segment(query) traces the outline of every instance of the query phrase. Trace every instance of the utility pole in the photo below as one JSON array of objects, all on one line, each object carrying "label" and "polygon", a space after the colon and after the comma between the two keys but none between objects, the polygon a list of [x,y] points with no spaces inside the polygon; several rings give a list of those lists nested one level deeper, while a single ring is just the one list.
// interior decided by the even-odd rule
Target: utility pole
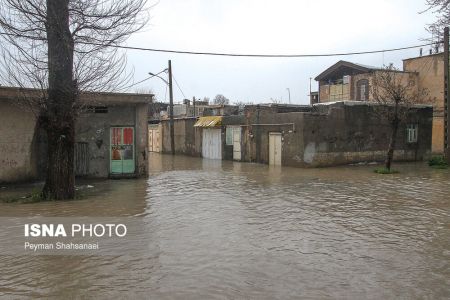
[{"label": "utility pole", "polygon": [[444,32],[444,152],[447,162],[450,162],[450,150],[449,146],[450,142],[450,118],[449,109],[450,105],[449,88],[449,27],[445,27]]},{"label": "utility pole", "polygon": [[314,104],[312,102],[312,77],[310,77],[309,80],[309,96],[310,104]]},{"label": "utility pole", "polygon": [[291,104],[291,100],[290,89],[288,88],[286,88],[288,92],[289,98],[289,104]]},{"label": "utility pole", "polygon": [[194,95],[193,100],[193,116],[196,117],[196,100]]},{"label": "utility pole", "polygon": [[172,73],[171,60],[169,60],[168,63],[169,86],[169,94],[170,98],[169,107],[169,116],[170,136],[171,152],[173,156],[175,153],[175,149],[174,130],[174,126],[173,105],[173,98],[172,77]]}]

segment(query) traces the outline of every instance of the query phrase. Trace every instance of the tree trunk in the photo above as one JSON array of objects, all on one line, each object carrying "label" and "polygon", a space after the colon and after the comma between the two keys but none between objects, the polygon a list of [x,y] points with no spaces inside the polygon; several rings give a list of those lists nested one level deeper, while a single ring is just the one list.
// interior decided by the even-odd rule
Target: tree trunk
[{"label": "tree trunk", "polygon": [[74,165],[75,117],[74,112],[77,95],[77,88],[73,78],[73,53],[74,45],[69,26],[69,0],[47,0],[47,22],[46,26],[48,45],[48,96],[45,108],[42,112],[41,121],[47,133],[48,143],[48,161],[46,182],[42,193],[43,197],[58,200],[73,199],[75,195]]},{"label": "tree trunk", "polygon": [[394,151],[396,143],[397,134],[399,125],[399,111],[398,113],[399,107],[399,101],[397,100],[395,101],[394,114],[393,119],[391,125],[391,135],[389,143],[389,146],[386,159],[385,164],[386,169],[390,171],[393,158]]}]

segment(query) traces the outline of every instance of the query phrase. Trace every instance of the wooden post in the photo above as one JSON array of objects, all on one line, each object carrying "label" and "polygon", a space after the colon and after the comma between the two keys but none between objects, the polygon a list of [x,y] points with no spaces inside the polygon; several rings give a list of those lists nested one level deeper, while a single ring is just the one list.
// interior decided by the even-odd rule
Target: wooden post
[{"label": "wooden post", "polygon": [[448,110],[450,105],[449,88],[449,27],[445,27],[444,32],[444,152],[447,162],[450,162],[450,150],[449,146],[450,142],[450,115]]},{"label": "wooden post", "polygon": [[171,152],[173,156],[175,153],[175,149],[174,130],[174,126],[173,105],[173,96],[172,79],[172,75],[171,60],[168,61],[169,82],[169,93],[170,97],[169,108],[169,118],[170,132],[170,136]]}]

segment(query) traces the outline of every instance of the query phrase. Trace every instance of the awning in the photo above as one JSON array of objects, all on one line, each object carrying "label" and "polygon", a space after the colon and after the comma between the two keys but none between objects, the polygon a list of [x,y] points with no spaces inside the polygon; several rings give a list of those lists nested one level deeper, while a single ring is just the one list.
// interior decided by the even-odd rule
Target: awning
[{"label": "awning", "polygon": [[194,127],[216,127],[221,126],[223,116],[207,116],[205,117],[200,117],[194,125]]}]

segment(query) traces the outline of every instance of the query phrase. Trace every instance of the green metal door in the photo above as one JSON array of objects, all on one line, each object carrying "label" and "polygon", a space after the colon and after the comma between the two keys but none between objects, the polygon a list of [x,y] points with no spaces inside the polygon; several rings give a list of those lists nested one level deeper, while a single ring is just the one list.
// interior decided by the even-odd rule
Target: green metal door
[{"label": "green metal door", "polygon": [[110,149],[111,151],[110,156],[111,160],[110,169],[112,174],[127,174],[134,173],[135,171],[134,134],[134,127],[111,127],[110,132],[111,141],[110,145],[111,145]]}]

